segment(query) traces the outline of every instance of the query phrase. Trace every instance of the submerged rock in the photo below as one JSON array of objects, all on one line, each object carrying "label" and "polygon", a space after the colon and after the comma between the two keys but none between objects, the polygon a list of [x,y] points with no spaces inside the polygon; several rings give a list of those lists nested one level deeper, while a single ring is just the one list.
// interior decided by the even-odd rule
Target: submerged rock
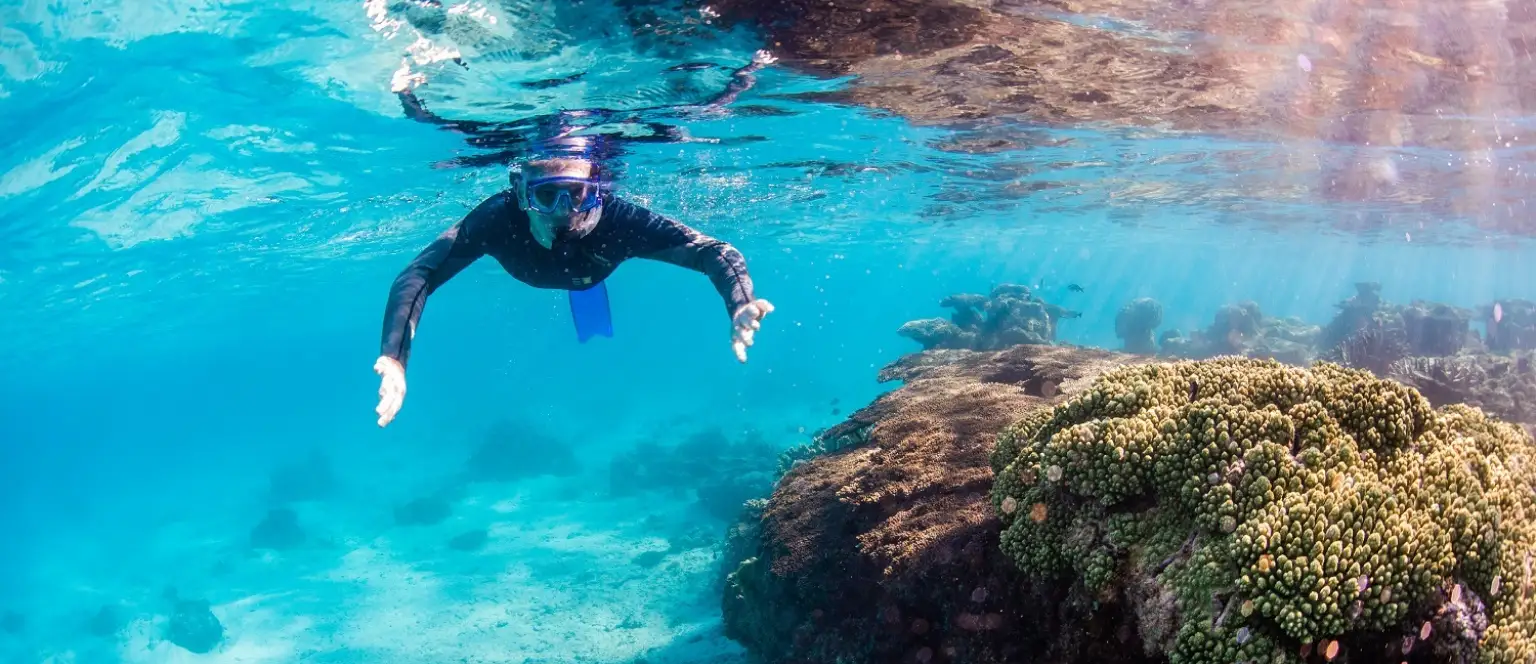
[{"label": "submerged rock", "polygon": [[645,492],[656,492],[692,498],[701,512],[723,521],[731,520],[745,500],[766,495],[771,488],[773,471],[778,465],[780,449],[755,430],[734,438],[718,428],[708,428],[696,432],[675,444],[660,438],[642,441],[632,449],[615,456],[610,465],[610,493],[621,496]]},{"label": "submerged rock", "polygon": [[1393,363],[1387,372],[1387,376],[1417,389],[1436,406],[1461,403],[1477,407],[1503,420],[1521,424],[1530,429],[1536,429],[1536,354],[1526,351],[1507,356],[1484,354],[1466,354],[1453,357],[1409,357]]},{"label": "submerged rock", "polygon": [[1160,355],[1186,359],[1204,359],[1225,355],[1239,355],[1260,359],[1273,359],[1295,365],[1308,365],[1316,356],[1315,343],[1322,329],[1294,318],[1275,318],[1264,315],[1257,303],[1249,302],[1225,305],[1217,311],[1210,326],[1187,337],[1175,330],[1165,331],[1159,339]]},{"label": "submerged rock", "polygon": [[253,548],[279,550],[286,550],[301,545],[305,539],[305,532],[299,524],[294,510],[286,508],[271,509],[265,517],[250,533],[250,543]]},{"label": "submerged rock", "polygon": [[399,525],[406,526],[426,526],[435,525],[446,520],[451,513],[451,506],[448,500],[439,496],[425,496],[396,507],[394,511],[395,522]]},{"label": "submerged rock", "polygon": [[827,433],[867,431],[861,442],[793,466],[758,510],[743,515],[727,543],[728,574],[722,601],[726,633],[765,662],[1113,663],[1278,661],[1421,662],[1524,661],[1536,653],[1536,605],[1519,571],[1530,567],[1536,476],[1523,460],[1536,446],[1528,435],[1461,405],[1439,410],[1402,385],[1334,365],[1305,369],[1251,359],[1174,362],[1086,349],[1028,345],[997,352],[931,351],[904,359],[882,371],[881,379],[906,381]]},{"label": "submerged rock", "polygon": [[465,474],[470,481],[506,482],[544,475],[566,476],[579,472],[579,462],[569,444],[525,422],[502,420],[493,425],[466,463]]},{"label": "submerged rock", "polygon": [[479,528],[456,535],[448,541],[448,547],[453,550],[469,552],[481,549],[488,541],[488,530],[484,528]]},{"label": "submerged rock", "polygon": [[1490,351],[1505,353],[1517,350],[1536,350],[1536,303],[1521,298],[1496,302],[1480,308],[1478,318],[1482,321],[1487,332],[1486,346]]},{"label": "submerged rock", "polygon": [[123,610],[120,606],[113,604],[105,604],[88,619],[85,626],[86,631],[92,635],[103,638],[112,638],[126,623],[126,618]]},{"label": "submerged rock", "polygon": [[269,497],[272,502],[280,504],[293,502],[321,500],[330,496],[335,489],[336,481],[334,469],[328,457],[316,449],[303,459],[282,464],[273,470],[269,480]]},{"label": "submerged rock", "polygon": [[987,296],[968,293],[955,294],[942,299],[939,305],[954,310],[949,320],[935,318],[908,322],[898,329],[898,335],[917,341],[924,350],[950,349],[993,350],[1019,344],[1050,344],[1055,342],[1058,323],[1062,320],[1080,317],[1080,313],[1048,303],[1034,294],[1029,287],[1015,284],[1000,284]]},{"label": "submerged rock", "polygon": [[224,627],[212,612],[210,604],[207,600],[193,600],[177,599],[175,603],[166,634],[167,640],[195,654],[205,654],[214,650],[224,640]]},{"label": "submerged rock", "polygon": [[1157,300],[1150,298],[1138,298],[1124,305],[1117,314],[1115,324],[1115,335],[1123,341],[1123,350],[1128,353],[1149,355],[1156,353],[1156,345],[1154,341],[1154,331],[1162,323],[1163,307]]},{"label": "submerged rock", "polygon": [[1076,392],[1083,380],[1128,357],[1104,351],[1051,346],[1021,346],[1001,352],[938,351],[911,356],[883,370],[881,379],[906,382],[825,434],[863,440],[789,469],[766,504],[747,512],[732,530],[725,558],[743,560],[729,576],[723,602],[726,634],[769,662],[914,662],[925,652],[935,662],[1029,661],[1031,653],[1072,652],[1104,662],[1126,661],[1113,630],[1084,631],[1090,621],[1073,619],[1079,610],[1061,606],[1062,589],[1046,586],[1031,588],[999,549],[1000,526],[987,501],[992,479],[987,459],[996,434],[1010,422],[1062,395]]}]

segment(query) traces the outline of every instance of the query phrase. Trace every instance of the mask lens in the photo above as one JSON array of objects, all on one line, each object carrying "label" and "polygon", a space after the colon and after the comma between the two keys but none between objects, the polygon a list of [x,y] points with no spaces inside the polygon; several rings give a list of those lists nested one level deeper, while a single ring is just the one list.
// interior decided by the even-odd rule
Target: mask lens
[{"label": "mask lens", "polygon": [[543,211],[552,212],[558,208],[587,209],[593,188],[588,182],[580,180],[559,180],[555,181],[536,182],[528,188],[530,200]]}]

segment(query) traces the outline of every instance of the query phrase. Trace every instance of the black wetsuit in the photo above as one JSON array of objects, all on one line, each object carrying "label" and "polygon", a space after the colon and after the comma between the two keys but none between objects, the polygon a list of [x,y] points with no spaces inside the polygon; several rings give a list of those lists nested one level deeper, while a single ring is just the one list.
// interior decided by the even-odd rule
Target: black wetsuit
[{"label": "black wetsuit", "polygon": [[528,214],[520,208],[511,189],[490,197],[428,245],[396,278],[389,294],[383,327],[381,354],[406,364],[417,323],[430,293],[482,256],[491,255],[513,278],[540,289],[585,290],[605,280],[625,259],[642,258],[664,261],[708,275],[731,314],[754,299],[752,285],[742,254],[729,244],[704,235],[676,221],[604,192],[600,220],[585,237],[557,242],[547,250],[533,237]]}]

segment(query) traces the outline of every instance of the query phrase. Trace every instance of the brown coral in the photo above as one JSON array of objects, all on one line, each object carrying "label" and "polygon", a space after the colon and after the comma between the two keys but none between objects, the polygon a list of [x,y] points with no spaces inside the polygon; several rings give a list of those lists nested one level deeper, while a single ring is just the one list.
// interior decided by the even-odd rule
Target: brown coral
[{"label": "brown coral", "polygon": [[[1064,586],[1027,586],[998,550],[999,525],[986,498],[992,482],[988,459],[996,434],[1008,423],[1053,401],[1042,394],[1070,394],[1092,376],[1128,358],[1111,352],[1067,347],[1021,346],[1003,352],[937,351],[911,356],[881,372],[884,380],[902,379],[907,385],[885,395],[826,434],[868,429],[868,442],[799,465],[784,477],[762,514],[759,550],[734,573],[724,603],[727,634],[774,661],[910,661],[926,647],[935,661],[1016,662],[1025,652],[1071,652],[1100,661],[1122,661],[1121,638],[1134,639],[1134,631],[1108,619],[1097,633],[1082,628],[1091,622],[1073,617],[1093,604],[1090,597],[1067,598]],[[1068,621],[1072,630],[1036,629]]]}]

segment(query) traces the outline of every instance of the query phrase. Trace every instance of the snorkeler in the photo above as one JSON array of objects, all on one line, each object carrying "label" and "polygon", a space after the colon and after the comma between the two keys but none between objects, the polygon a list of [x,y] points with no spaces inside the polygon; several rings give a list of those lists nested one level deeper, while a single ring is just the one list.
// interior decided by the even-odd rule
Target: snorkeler
[{"label": "snorkeler", "polygon": [[604,281],[625,259],[636,258],[659,260],[707,274],[724,301],[731,320],[732,348],[742,363],[764,316],[775,309],[768,301],[756,298],[742,254],[730,245],[618,197],[605,189],[602,163],[581,153],[572,155],[544,153],[513,168],[509,188],[485,200],[421,251],[394,280],[387,302],[380,355],[373,368],[381,377],[378,426],[386,426],[400,410],[406,390],[404,373],[412,341],[428,295],[483,255],[490,255],[514,278],[533,287],[568,290],[580,340],[595,334],[611,335]]}]

